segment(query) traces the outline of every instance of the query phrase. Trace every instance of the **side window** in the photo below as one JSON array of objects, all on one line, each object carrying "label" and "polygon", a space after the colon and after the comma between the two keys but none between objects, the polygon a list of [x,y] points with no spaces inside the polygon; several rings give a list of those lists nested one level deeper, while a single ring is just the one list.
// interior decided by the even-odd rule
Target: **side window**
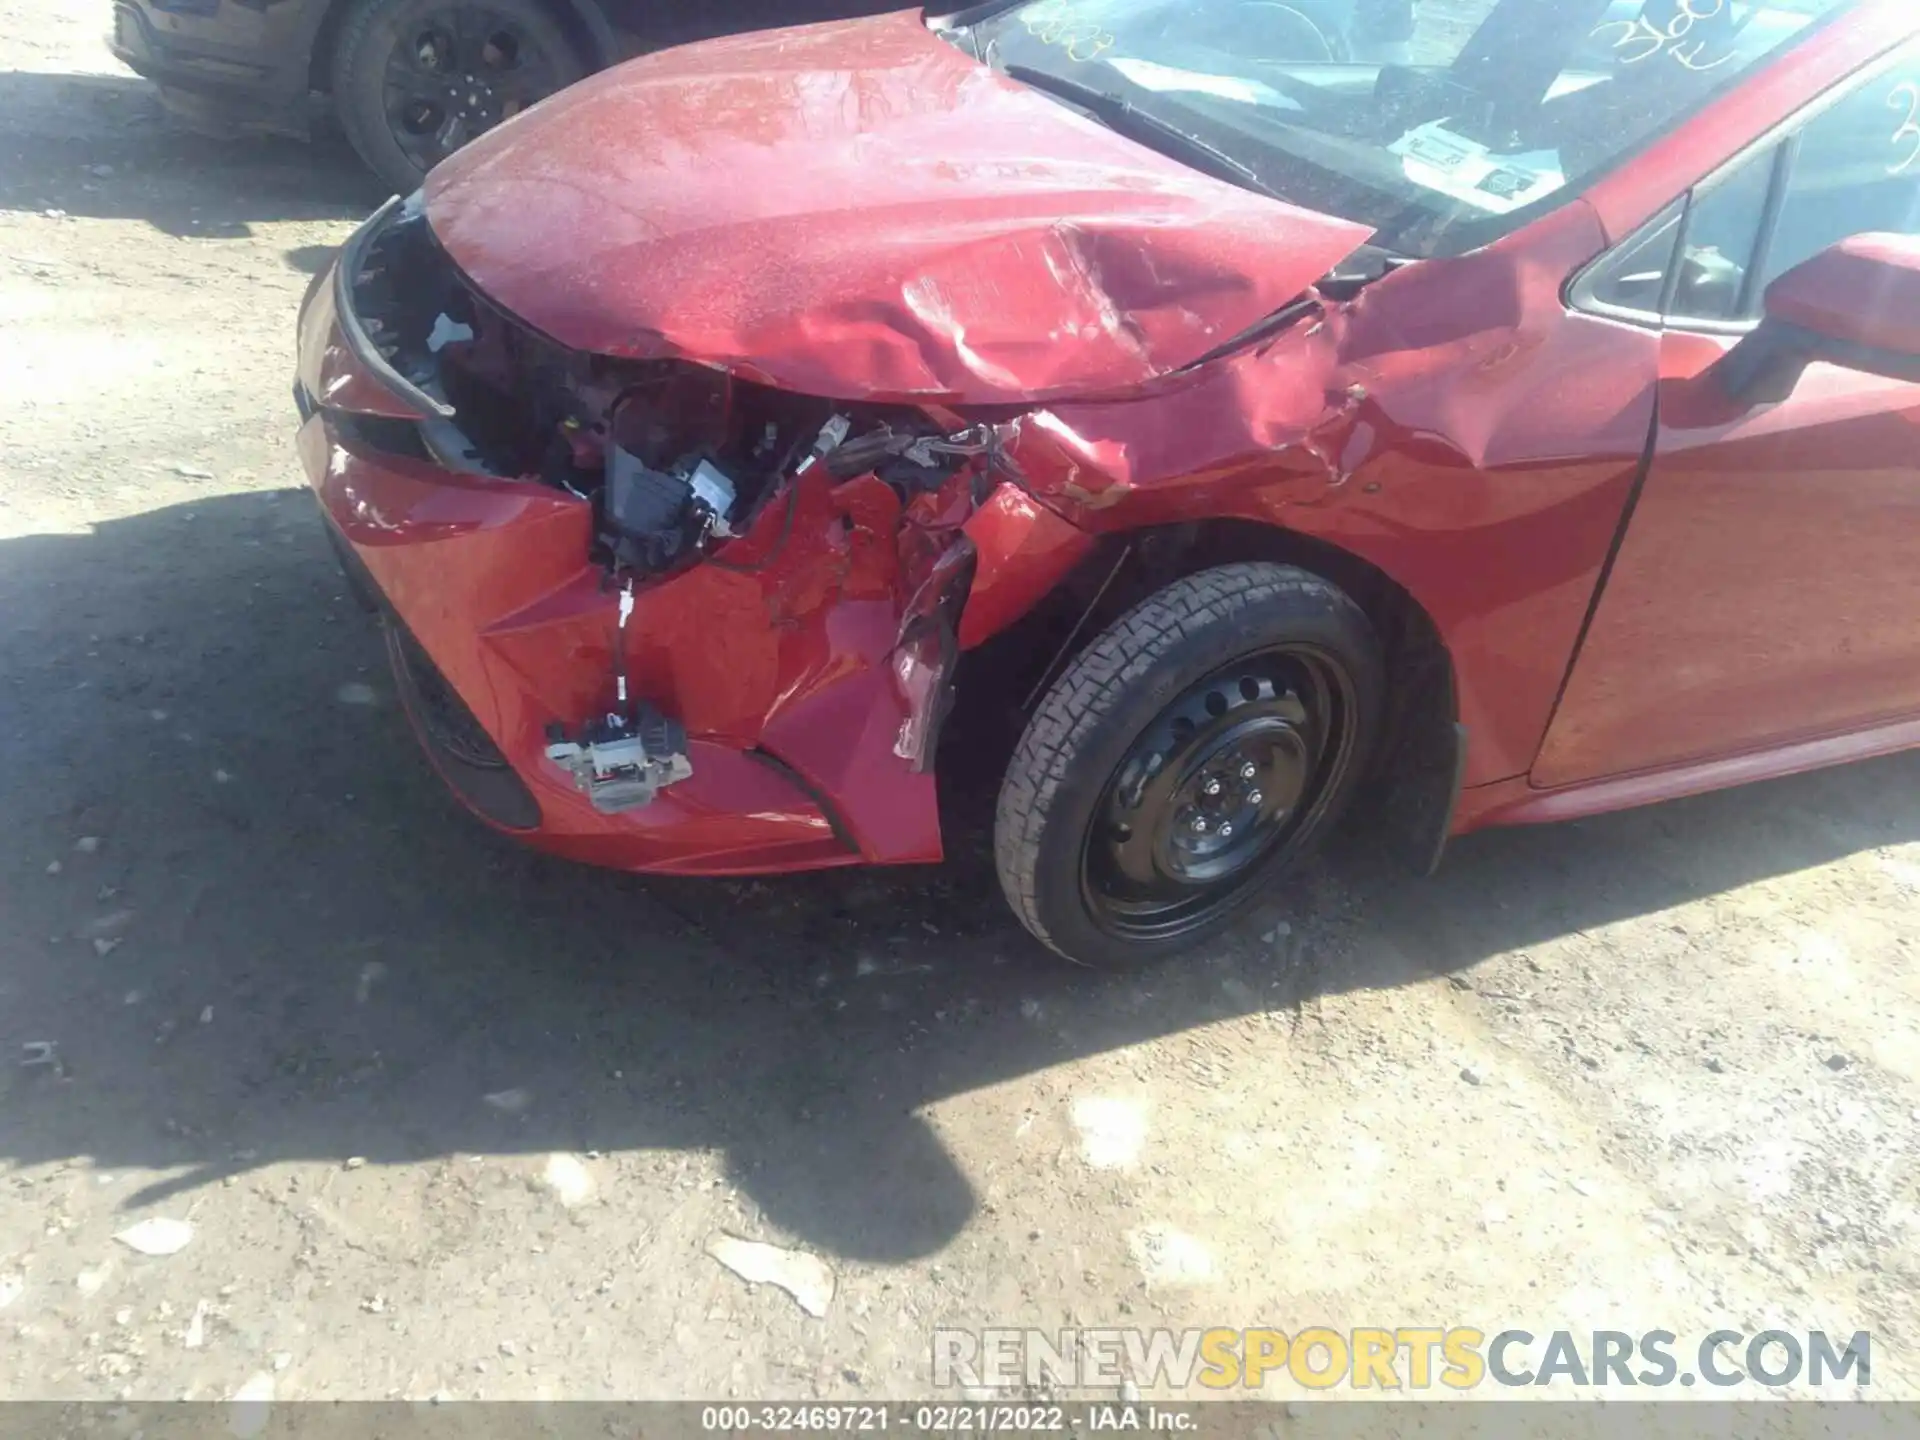
[{"label": "side window", "polygon": [[1599,308],[1650,321],[1663,314],[1667,324],[1708,329],[1745,326],[1757,318],[1767,283],[1844,238],[1872,232],[1920,234],[1920,45],[1912,45],[1891,69],[1881,68],[1783,140],[1710,181],[1691,195],[1682,229],[1679,208],[1607,262],[1592,281],[1585,298]]},{"label": "side window", "polygon": [[1736,171],[1718,178],[1711,187],[1694,192],[1686,222],[1684,259],[1667,311],[1667,320],[1683,326],[1690,322],[1735,322],[1744,318],[1752,296],[1747,281],[1766,220],[1768,203],[1780,166],[1780,150],[1777,146],[1745,160]]},{"label": "side window", "polygon": [[1575,300],[1592,307],[1647,321],[1658,321],[1666,293],[1667,280],[1680,230],[1683,206],[1676,204],[1655,224],[1603,262]]},{"label": "side window", "polygon": [[[1738,169],[1717,179],[1710,189],[1701,189],[1610,262],[1589,293],[1602,308],[1630,313],[1652,322],[1663,317],[1672,324],[1738,322],[1747,279],[1766,218],[1768,199],[1779,164],[1778,147],[1744,161]],[[1676,256],[1676,244],[1681,241],[1684,208],[1684,244]]]},{"label": "side window", "polygon": [[1811,119],[1797,136],[1797,152],[1761,272],[1762,286],[1840,240],[1873,231],[1920,235],[1920,46],[1909,46],[1899,62],[1848,93],[1839,103]]}]

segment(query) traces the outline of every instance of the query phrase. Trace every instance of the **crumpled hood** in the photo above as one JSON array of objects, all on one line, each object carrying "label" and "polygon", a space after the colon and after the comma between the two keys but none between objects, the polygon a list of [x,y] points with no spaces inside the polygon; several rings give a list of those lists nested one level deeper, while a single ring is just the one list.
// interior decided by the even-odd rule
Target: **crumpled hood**
[{"label": "crumpled hood", "polygon": [[474,142],[434,170],[426,185],[428,221],[452,260],[499,305],[570,348],[626,357],[683,356],[786,389],[838,398],[994,403],[1035,401],[1129,386],[1189,363],[1283,305],[1368,238],[1367,228],[1276,202],[1193,172],[982,66],[907,13],[719,40],[641,58],[587,80]]}]

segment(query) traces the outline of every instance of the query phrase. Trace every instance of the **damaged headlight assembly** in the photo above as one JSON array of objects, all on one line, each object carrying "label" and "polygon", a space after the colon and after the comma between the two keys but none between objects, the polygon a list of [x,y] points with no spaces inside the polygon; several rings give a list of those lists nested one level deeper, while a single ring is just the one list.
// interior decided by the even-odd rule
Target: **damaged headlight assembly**
[{"label": "damaged headlight assembly", "polygon": [[[886,670],[904,717],[892,750],[918,774],[930,770],[956,658],[958,613],[968,593],[974,555],[960,528],[985,497],[1004,429],[906,403],[835,400],[760,384],[717,368],[675,358],[637,358],[573,350],[532,328],[469,283],[443,249],[418,194],[386,205],[346,245],[335,280],[338,321],[358,362],[415,413],[356,433],[359,442],[487,484],[552,486],[590,507],[586,560],[618,603],[610,639],[612,700],[568,701],[546,727],[544,754],[602,814],[639,809],[694,773],[683,713],[707,725],[728,700],[679,691],[675,663],[650,658],[705,644],[701,624],[821,625],[841,597],[869,602],[891,591],[897,629],[885,654],[865,653],[863,663]],[[755,746],[751,714],[771,715],[785,695],[769,693],[726,713],[729,744]],[[696,568],[717,572],[656,603],[653,596]]]}]

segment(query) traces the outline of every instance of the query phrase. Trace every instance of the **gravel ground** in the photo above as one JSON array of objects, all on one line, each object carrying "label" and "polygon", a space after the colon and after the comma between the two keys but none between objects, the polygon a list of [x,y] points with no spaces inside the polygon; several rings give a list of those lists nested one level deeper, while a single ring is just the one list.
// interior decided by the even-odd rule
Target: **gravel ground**
[{"label": "gravel ground", "polygon": [[[224,1397],[265,1375],[281,1397],[911,1396],[928,1390],[933,1325],[1395,1325],[1872,1330],[1875,1397],[1920,1395],[1915,1135],[1920,1128],[1920,758],[1911,756],[1554,830],[1472,838],[1429,883],[1396,878],[1356,838],[1289,891],[1284,922],[1147,977],[1104,979],[1055,966],[1006,919],[974,824],[939,870],[743,883],[661,883],[574,868],[521,852],[456,811],[404,732],[372,633],[341,586],[291,458],[291,323],[306,280],[379,195],[336,147],[211,143],[172,133],[97,44],[102,8],[0,0],[0,965],[0,1397]],[[720,1232],[811,1252],[837,1280],[823,1319],[769,1284],[748,1285],[705,1253]],[[114,1235],[155,1217],[193,1227],[177,1254],[142,1256]]]}]

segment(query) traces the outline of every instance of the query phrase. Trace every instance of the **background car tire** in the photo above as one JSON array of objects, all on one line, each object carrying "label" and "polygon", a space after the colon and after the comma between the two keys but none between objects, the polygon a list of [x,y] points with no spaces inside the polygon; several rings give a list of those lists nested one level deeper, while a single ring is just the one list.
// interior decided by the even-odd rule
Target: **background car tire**
[{"label": "background car tire", "polygon": [[[590,68],[551,12],[537,0],[357,0],[340,27],[331,61],[332,96],[343,132],[369,167],[397,193],[410,193],[446,147],[432,143],[450,116],[455,147],[538,100],[584,77]],[[389,79],[403,77],[419,88],[413,105],[395,106]],[[449,63],[443,68],[422,62],[420,40],[430,34],[437,42],[423,51]]]},{"label": "background car tire", "polygon": [[[1293,567],[1259,563],[1226,565],[1181,579],[1139,604],[1075,657],[1038,705],[1002,781],[995,820],[995,860],[1007,900],[1029,932],[1070,961],[1102,968],[1132,967],[1176,954],[1227,928],[1263,895],[1272,879],[1321,840],[1362,780],[1381,711],[1385,681],[1379,642],[1366,616],[1344,592],[1318,576]],[[1236,837],[1222,838],[1220,820],[1249,817]],[[1189,835],[1192,822],[1211,815],[1215,834]],[[1172,906],[1156,921],[1150,908],[1163,888]],[[1143,856],[1152,856],[1154,878],[1136,884]],[[1207,882],[1203,876],[1230,860],[1236,867]],[[1226,795],[1201,794],[1225,777]]]}]

